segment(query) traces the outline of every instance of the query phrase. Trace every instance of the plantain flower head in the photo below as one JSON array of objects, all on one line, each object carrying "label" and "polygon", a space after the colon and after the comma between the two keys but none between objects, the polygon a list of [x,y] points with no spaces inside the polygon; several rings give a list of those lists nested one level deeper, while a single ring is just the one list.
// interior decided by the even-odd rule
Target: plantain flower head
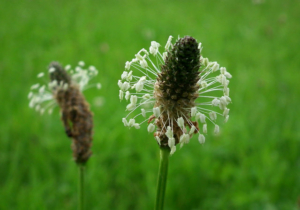
[{"label": "plantain flower head", "polygon": [[166,44],[162,53],[158,49],[162,46],[158,43],[152,40],[149,50],[143,49],[138,52],[132,60],[125,63],[125,71],[122,73],[121,78],[118,82],[120,100],[125,100],[129,102],[125,110],[129,112],[122,120],[126,127],[133,127],[137,129],[144,123],[148,124],[147,128],[148,132],[153,133],[158,144],[162,147],[169,147],[172,155],[176,150],[176,145],[180,144],[181,147],[189,142],[193,135],[197,135],[199,141],[202,145],[205,141],[205,135],[210,127],[217,135],[219,132],[219,121],[223,119],[226,124],[229,118],[229,110],[227,107],[231,102],[229,95],[229,79],[232,77],[225,67],[221,67],[217,62],[210,62],[208,58],[204,58],[201,54],[202,50],[202,44],[197,42],[193,37],[187,36],[180,38],[172,45],[172,36],[170,36]]},{"label": "plantain flower head", "polygon": [[[60,107],[61,117],[67,136],[72,139],[72,144],[73,156],[77,164],[84,164],[88,160],[92,153],[90,149],[92,143],[93,115],[90,110],[89,105],[85,99],[81,91],[88,87],[87,84],[92,77],[96,76],[98,72],[93,66],[88,69],[83,69],[84,62],[79,62],[79,66],[75,68],[75,71],[71,69],[69,65],[64,69],[58,62],[52,62],[49,66],[48,75],[49,73],[50,81],[47,86],[38,84],[32,86],[29,95],[30,102],[28,106],[34,108],[42,114],[47,110],[50,114],[52,112],[52,108],[56,103]],[[44,73],[40,73],[37,77],[44,77]],[[98,88],[101,84],[97,84]]]}]

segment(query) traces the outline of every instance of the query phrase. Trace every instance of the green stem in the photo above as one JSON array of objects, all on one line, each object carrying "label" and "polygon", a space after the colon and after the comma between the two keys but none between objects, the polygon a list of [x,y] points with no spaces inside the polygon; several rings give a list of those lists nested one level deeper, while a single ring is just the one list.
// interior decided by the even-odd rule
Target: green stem
[{"label": "green stem", "polygon": [[168,169],[168,161],[170,153],[170,151],[169,147],[160,147],[160,161],[157,186],[156,202],[155,206],[155,210],[163,210],[164,202],[164,198],[166,186]]},{"label": "green stem", "polygon": [[78,209],[80,210],[84,210],[84,165],[78,164],[79,174],[79,183],[78,181],[79,185],[78,198]]}]

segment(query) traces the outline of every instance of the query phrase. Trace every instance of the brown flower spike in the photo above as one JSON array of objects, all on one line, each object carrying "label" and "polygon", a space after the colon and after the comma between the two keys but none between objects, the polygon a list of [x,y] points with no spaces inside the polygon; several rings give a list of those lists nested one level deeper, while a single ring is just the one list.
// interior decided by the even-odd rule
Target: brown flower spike
[{"label": "brown flower spike", "polygon": [[72,82],[71,78],[65,70],[56,62],[52,62],[49,67],[50,76],[52,83],[56,83],[60,85],[54,85],[52,89],[53,95],[61,109],[61,118],[65,128],[66,133],[68,137],[72,138],[72,144],[73,156],[77,164],[84,164],[88,160],[92,153],[90,149],[92,142],[93,115],[90,110],[89,106],[79,88],[78,84]]},{"label": "brown flower spike", "polygon": [[[80,61],[78,66],[76,66],[73,70],[69,64],[64,69],[58,62],[52,62],[49,66],[48,70],[50,78],[50,81],[46,86],[38,83],[31,86],[31,90],[28,96],[30,100],[29,106],[42,114],[47,111],[51,115],[54,106],[58,104],[61,109],[61,116],[65,129],[66,133],[72,140],[72,146],[74,159],[79,164],[83,164],[88,160],[92,153],[90,149],[92,142],[93,116],[90,110],[89,105],[86,101],[82,92],[89,87],[96,86],[94,85],[88,85],[89,81],[99,73],[94,66],[89,66],[86,70],[84,67],[85,65],[83,61]],[[38,74],[37,78],[41,78],[46,75],[43,72]],[[101,88],[101,84],[97,83],[96,85],[99,90]]]}]

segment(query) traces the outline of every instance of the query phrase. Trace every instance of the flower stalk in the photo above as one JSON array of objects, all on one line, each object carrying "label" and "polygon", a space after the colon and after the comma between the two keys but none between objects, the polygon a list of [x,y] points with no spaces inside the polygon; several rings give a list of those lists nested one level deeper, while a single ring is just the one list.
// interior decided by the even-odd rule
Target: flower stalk
[{"label": "flower stalk", "polygon": [[164,200],[166,188],[168,171],[168,165],[170,153],[170,148],[168,147],[160,147],[160,160],[158,176],[157,185],[157,190],[155,206],[155,210],[162,210],[164,205]]},{"label": "flower stalk", "polygon": [[79,188],[78,191],[78,210],[84,210],[84,203],[85,205],[84,199],[85,201],[84,197],[85,193],[84,188],[84,176],[85,168],[83,164],[78,164],[79,177],[78,182],[79,180],[78,185],[79,183],[78,188]]}]

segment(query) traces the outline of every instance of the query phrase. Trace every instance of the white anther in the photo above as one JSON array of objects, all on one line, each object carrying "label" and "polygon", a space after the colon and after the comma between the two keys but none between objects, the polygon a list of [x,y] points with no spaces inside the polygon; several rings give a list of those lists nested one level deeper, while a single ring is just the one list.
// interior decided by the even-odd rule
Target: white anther
[{"label": "white anther", "polygon": [[132,62],[127,61],[125,64],[125,69],[128,70],[130,69],[131,63]]},{"label": "white anther", "polygon": [[171,147],[170,155],[174,154],[176,150],[176,146],[174,145],[175,146]]},{"label": "white anther", "polygon": [[146,69],[148,66],[147,62],[144,58],[143,60],[140,60],[140,63],[141,67]]},{"label": "white anther", "polygon": [[124,92],[128,90],[130,88],[130,84],[128,82],[124,82],[122,85],[121,90],[125,91]]},{"label": "white anther", "polygon": [[207,124],[203,124],[203,133],[205,133],[206,135],[207,131]]},{"label": "white anther", "polygon": [[217,134],[219,133],[219,127],[216,123],[214,130],[214,133]]},{"label": "white anther", "polygon": [[206,116],[205,115],[201,113],[200,116],[200,122],[202,123],[206,123],[205,118],[206,120]]},{"label": "white anther", "polygon": [[149,133],[152,133],[155,129],[155,125],[151,123],[149,124],[147,129]]},{"label": "white anther", "polygon": [[175,147],[175,138],[173,137],[171,138],[169,138],[168,141],[168,145],[171,149],[174,145]]},{"label": "white anther", "polygon": [[201,54],[202,49],[203,49],[201,41],[198,46],[198,48]]},{"label": "white anther", "polygon": [[154,41],[152,41],[151,44],[149,51],[151,55],[152,53],[154,56],[158,53],[158,49],[160,46],[160,44]]},{"label": "white anther", "polygon": [[124,80],[127,78],[128,74],[128,72],[126,71],[124,71],[121,76],[121,79]]},{"label": "white anther", "polygon": [[200,134],[198,138],[198,140],[200,144],[204,144],[205,142],[205,136],[202,134]]},{"label": "white anther", "polygon": [[217,115],[216,112],[213,111],[209,113],[209,115],[211,119],[211,120],[215,121],[217,119]]},{"label": "white anther", "polygon": [[168,51],[170,47],[171,45],[172,47],[172,43],[171,42],[173,37],[171,36],[169,36],[168,40],[165,46],[165,50]]},{"label": "white anther", "polygon": [[219,106],[220,102],[220,100],[216,98],[215,97],[212,101],[212,105],[215,106]]},{"label": "white anther", "polygon": [[225,96],[229,96],[230,89],[228,87],[224,87],[224,94]]},{"label": "white anther", "polygon": [[194,133],[196,129],[197,128],[193,125],[190,130],[189,133],[190,135]]},{"label": "white anther", "polygon": [[133,80],[132,79],[132,71],[130,71],[127,76],[126,80],[129,81]]},{"label": "white anther", "polygon": [[138,81],[135,86],[136,91],[139,92],[143,89],[144,83],[140,81]]},{"label": "white anther", "polygon": [[182,134],[180,137],[180,143],[182,143],[182,145],[185,144],[189,143],[190,138],[189,134]]},{"label": "white anther", "polygon": [[199,111],[198,113],[196,113],[195,119],[197,122],[200,118],[201,114]]},{"label": "white anther", "polygon": [[136,108],[136,104],[133,104],[131,103],[126,106],[126,110],[130,111],[135,109]]},{"label": "white anther", "polygon": [[220,65],[216,62],[213,62],[212,71],[214,72],[218,70],[219,70]]},{"label": "white anther", "polygon": [[209,62],[209,59],[207,58],[203,58],[203,63],[202,61],[203,65],[204,66],[208,66]]},{"label": "white anther", "polygon": [[206,81],[201,81],[200,84],[202,88],[206,88],[208,85]]},{"label": "white anther", "polygon": [[130,101],[132,104],[136,104],[137,102],[137,96],[135,95],[131,95],[130,100]]},{"label": "white anther", "polygon": [[131,127],[135,124],[135,119],[130,119],[128,123],[128,126]]},{"label": "white anther", "polygon": [[128,91],[126,91],[125,98],[127,100],[129,100],[130,96],[130,92]]},{"label": "white anther", "polygon": [[33,95],[33,92],[29,92],[28,97],[29,100]]},{"label": "white anther", "polygon": [[37,89],[40,85],[41,84],[36,84],[32,85],[30,89],[33,90],[33,89]]},{"label": "white anther", "polygon": [[85,65],[84,61],[79,61],[79,63],[77,63],[81,66],[84,66]]},{"label": "white anther", "polygon": [[224,106],[228,105],[228,101],[226,97],[224,96],[223,95],[220,99],[220,104],[224,105]]},{"label": "white anther", "polygon": [[141,97],[146,100],[146,99],[150,99],[151,97],[151,95],[150,94],[146,94]]},{"label": "white anther", "polygon": [[170,126],[168,126],[167,129],[166,134],[165,134],[169,139],[172,138],[173,138],[173,131],[172,131]]},{"label": "white anther", "polygon": [[125,127],[129,126],[128,125],[128,123],[126,119],[126,118],[122,118],[122,122],[123,122]]},{"label": "white anther", "polygon": [[231,98],[228,96],[222,96],[225,97],[226,103],[227,101],[227,104],[231,103]]},{"label": "white anther", "polygon": [[146,113],[145,109],[141,109],[142,116],[145,117],[146,117]]},{"label": "white anther", "polygon": [[118,85],[121,90],[123,85],[123,84],[121,80],[118,80]]},{"label": "white anther", "polygon": [[223,74],[227,73],[226,72],[226,67],[221,67],[220,69],[220,73]]},{"label": "white anther", "polygon": [[232,76],[229,72],[225,72],[225,74],[224,74],[226,78],[231,79],[232,77]]},{"label": "white anther", "polygon": [[156,107],[154,108],[153,109],[153,113],[155,117],[159,117],[160,115],[160,107]]},{"label": "white anther", "polygon": [[197,111],[197,107],[192,107],[191,110],[191,117],[194,117],[196,115]]},{"label": "white anther", "polygon": [[43,86],[39,88],[39,93],[41,93],[42,94],[45,90],[45,85],[43,85]]},{"label": "white anther", "polygon": [[184,119],[181,117],[177,119],[178,126],[181,128],[185,127],[184,126]]},{"label": "white anther", "polygon": [[38,74],[37,77],[39,78],[44,76],[44,73],[42,72]]},{"label": "white anther", "polygon": [[123,100],[124,92],[121,90],[119,90],[119,96],[120,100]]},{"label": "white anther", "polygon": [[69,64],[65,66],[65,70],[67,71],[71,69],[71,65]]},{"label": "white anther", "polygon": [[140,125],[138,123],[134,123],[133,127],[137,128],[135,129],[140,129]]},{"label": "white anther", "polygon": [[55,69],[56,68],[52,67],[50,68],[49,68],[48,72],[51,73],[55,71]]},{"label": "white anther", "polygon": [[226,108],[225,107],[223,114],[224,118],[225,117],[229,114],[230,109]]},{"label": "white anther", "polygon": [[224,123],[227,123],[228,119],[229,119],[229,115],[227,115],[224,120]]}]

